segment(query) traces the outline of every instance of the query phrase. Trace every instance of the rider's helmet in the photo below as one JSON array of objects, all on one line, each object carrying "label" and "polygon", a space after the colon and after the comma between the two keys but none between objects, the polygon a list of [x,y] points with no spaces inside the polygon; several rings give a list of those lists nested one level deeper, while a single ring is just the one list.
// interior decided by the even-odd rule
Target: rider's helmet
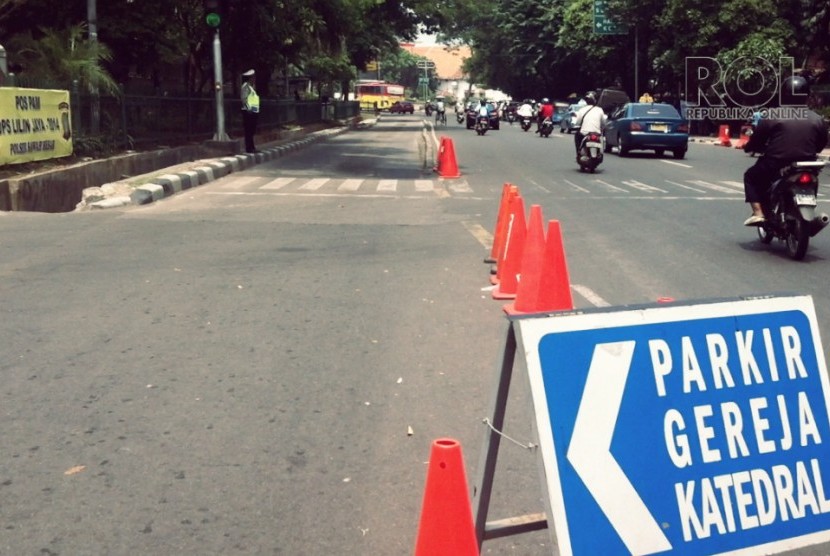
[{"label": "rider's helmet", "polygon": [[595,105],[597,101],[596,94],[592,91],[586,94],[584,98],[585,102],[590,105]]},{"label": "rider's helmet", "polygon": [[544,104],[549,104],[550,102],[548,98],[546,97],[542,99],[541,103]]},{"label": "rider's helmet", "polygon": [[781,92],[780,96],[782,105],[793,106],[801,106],[806,105],[810,92],[810,85],[806,78],[798,75],[794,75],[784,80],[781,85]]}]

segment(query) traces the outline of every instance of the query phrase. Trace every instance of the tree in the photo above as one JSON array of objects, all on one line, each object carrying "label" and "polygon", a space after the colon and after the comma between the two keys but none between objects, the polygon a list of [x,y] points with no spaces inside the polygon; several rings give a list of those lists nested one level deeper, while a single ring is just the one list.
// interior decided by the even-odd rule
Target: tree
[{"label": "tree", "polygon": [[120,90],[118,85],[103,67],[102,63],[111,59],[111,53],[105,45],[92,42],[85,38],[86,26],[80,23],[62,31],[38,28],[38,39],[29,34],[16,37],[13,44],[18,56],[26,66],[25,79],[70,89],[75,82],[83,92],[93,93],[99,91],[111,94],[118,94]]}]

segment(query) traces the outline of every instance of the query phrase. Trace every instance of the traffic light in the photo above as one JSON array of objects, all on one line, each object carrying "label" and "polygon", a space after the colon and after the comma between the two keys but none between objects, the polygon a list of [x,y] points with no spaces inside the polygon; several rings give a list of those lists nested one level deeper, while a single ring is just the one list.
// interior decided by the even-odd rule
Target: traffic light
[{"label": "traffic light", "polygon": [[203,0],[203,4],[205,16],[205,21],[209,27],[218,28],[221,22],[221,0]]}]

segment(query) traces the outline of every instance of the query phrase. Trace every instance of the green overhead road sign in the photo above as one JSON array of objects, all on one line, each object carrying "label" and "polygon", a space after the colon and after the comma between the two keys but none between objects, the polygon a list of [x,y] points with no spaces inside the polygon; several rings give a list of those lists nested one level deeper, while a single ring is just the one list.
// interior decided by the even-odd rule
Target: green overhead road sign
[{"label": "green overhead road sign", "polygon": [[607,35],[622,34],[627,34],[628,30],[627,26],[621,24],[614,20],[609,18],[606,13],[607,4],[607,0],[594,0],[594,23],[593,30],[595,34]]}]

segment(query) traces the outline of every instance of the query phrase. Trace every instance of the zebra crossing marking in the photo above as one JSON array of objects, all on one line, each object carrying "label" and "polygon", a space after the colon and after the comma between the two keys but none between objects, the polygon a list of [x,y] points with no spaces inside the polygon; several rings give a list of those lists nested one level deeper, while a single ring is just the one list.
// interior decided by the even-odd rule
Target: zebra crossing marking
[{"label": "zebra crossing marking", "polygon": [[595,178],[595,182],[605,186],[610,189],[614,191],[626,193],[630,192],[624,189],[613,185],[602,180],[596,179]]},{"label": "zebra crossing marking", "polygon": [[308,181],[299,188],[300,190],[309,191],[317,191],[331,179],[327,178],[315,178]]},{"label": "zebra crossing marking", "polygon": [[375,191],[388,193],[396,191],[397,187],[398,180],[390,179],[380,179]]},{"label": "zebra crossing marking", "polygon": [[347,179],[337,187],[337,191],[357,191],[360,187],[364,181],[363,179]]},{"label": "zebra crossing marking", "polygon": [[275,190],[280,189],[293,182],[297,178],[289,177],[281,177],[273,180],[259,187],[259,189],[268,190]]},{"label": "zebra crossing marking", "polygon": [[658,191],[663,193],[667,193],[667,191],[635,180],[631,180],[625,181],[625,179],[622,183],[629,186],[633,187],[642,191]]},{"label": "zebra crossing marking", "polygon": [[734,189],[715,184],[701,180],[686,180],[690,183],[719,192],[732,194],[736,192]]},{"label": "zebra crossing marking", "polygon": [[449,189],[455,193],[471,193],[472,191],[469,185],[466,181],[461,181],[459,182],[453,182],[449,184]]}]

